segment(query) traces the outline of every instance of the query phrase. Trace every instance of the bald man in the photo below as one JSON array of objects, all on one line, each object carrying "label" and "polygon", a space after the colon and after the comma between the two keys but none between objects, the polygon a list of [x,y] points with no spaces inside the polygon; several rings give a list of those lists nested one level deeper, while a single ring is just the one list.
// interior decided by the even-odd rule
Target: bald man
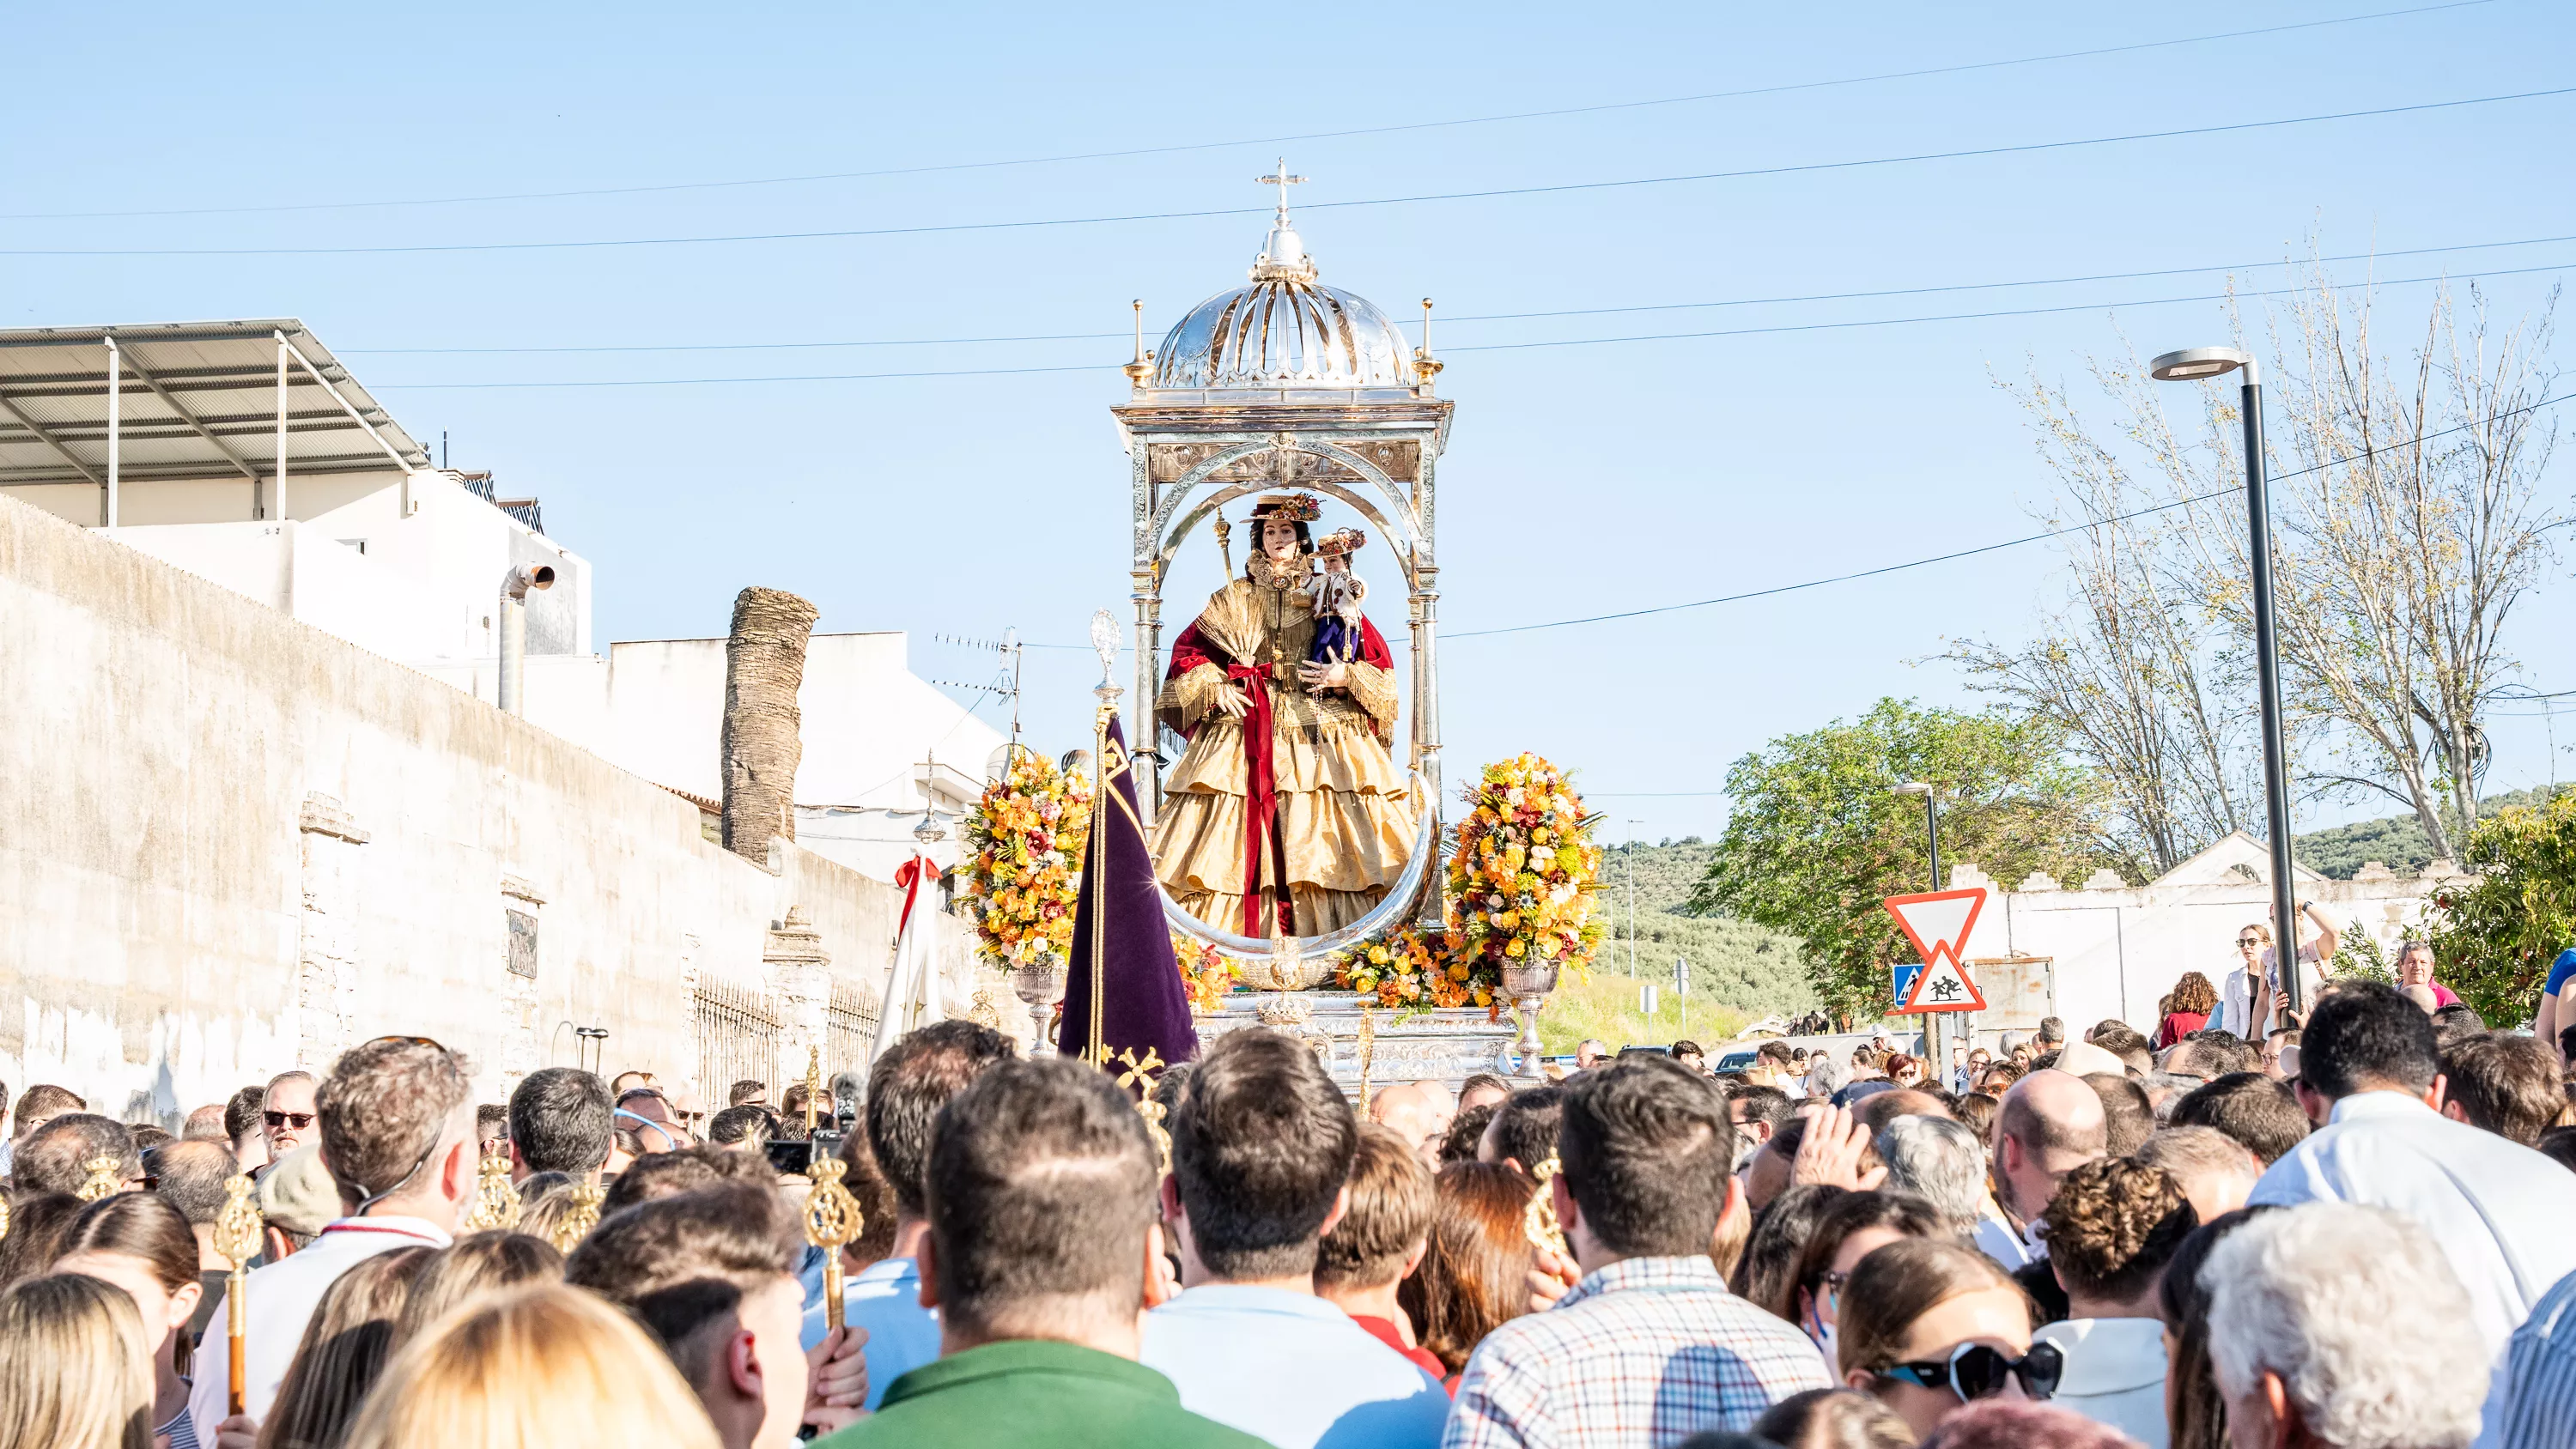
[{"label": "bald man", "polygon": [[1994,1128],[1994,1163],[2005,1206],[2023,1227],[2023,1245],[2030,1259],[2045,1256],[2045,1250],[2029,1232],[2053,1199],[2059,1181],[2076,1167],[2107,1155],[2108,1121],[2099,1095],[2079,1076],[2052,1069],[2024,1075],[2005,1095]]},{"label": "bald man", "polygon": [[1419,1158],[1436,1167],[1438,1142],[1445,1127],[1442,1109],[1448,1097],[1444,1089],[1436,1097],[1421,1083],[1404,1083],[1374,1092],[1369,1109],[1370,1120],[1387,1127],[1403,1138]]}]

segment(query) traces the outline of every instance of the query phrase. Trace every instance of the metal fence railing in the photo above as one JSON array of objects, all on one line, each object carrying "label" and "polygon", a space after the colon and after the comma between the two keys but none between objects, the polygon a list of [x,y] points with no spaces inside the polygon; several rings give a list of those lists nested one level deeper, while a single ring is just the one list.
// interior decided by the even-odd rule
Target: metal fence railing
[{"label": "metal fence railing", "polygon": [[699,1086],[711,1111],[724,1108],[727,1091],[734,1082],[753,1079],[768,1086],[773,1103],[781,1089],[777,1056],[783,1025],[767,994],[726,983],[700,983],[694,994],[695,1029]]}]

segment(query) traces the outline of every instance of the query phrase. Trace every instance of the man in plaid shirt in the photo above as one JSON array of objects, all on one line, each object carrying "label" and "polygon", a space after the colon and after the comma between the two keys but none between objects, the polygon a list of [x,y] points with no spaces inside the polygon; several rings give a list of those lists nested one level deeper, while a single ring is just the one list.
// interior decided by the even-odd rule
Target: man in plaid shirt
[{"label": "man in plaid shirt", "polygon": [[1708,1254],[1720,1218],[1742,1210],[1731,1169],[1735,1132],[1719,1085],[1666,1058],[1638,1056],[1587,1072],[1566,1084],[1552,1203],[1583,1276],[1553,1308],[1507,1321],[1483,1340],[1464,1371],[1442,1449],[1486,1449],[1490,1446],[1579,1446],[1583,1449],[1662,1449],[1704,1430],[1746,1431],[1769,1406],[1790,1394],[1834,1384],[1816,1349],[1799,1330],[1732,1294]]}]

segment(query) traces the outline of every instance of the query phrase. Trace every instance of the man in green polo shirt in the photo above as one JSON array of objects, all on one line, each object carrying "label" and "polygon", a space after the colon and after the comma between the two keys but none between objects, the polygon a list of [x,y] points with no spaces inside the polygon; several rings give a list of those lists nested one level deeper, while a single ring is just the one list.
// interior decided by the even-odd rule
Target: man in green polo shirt
[{"label": "man in green polo shirt", "polygon": [[1170,1380],[1136,1362],[1148,1289],[1161,1254],[1157,1158],[1143,1123],[1123,1093],[1093,1067],[1058,1058],[1000,1063],[986,1070],[937,1114],[924,1177],[929,1232],[918,1257],[921,1302],[940,1312],[941,1357],[889,1385],[877,1413],[820,1442],[830,1448],[1014,1445],[1014,1449],[1233,1449],[1262,1441],[1184,1410]]}]

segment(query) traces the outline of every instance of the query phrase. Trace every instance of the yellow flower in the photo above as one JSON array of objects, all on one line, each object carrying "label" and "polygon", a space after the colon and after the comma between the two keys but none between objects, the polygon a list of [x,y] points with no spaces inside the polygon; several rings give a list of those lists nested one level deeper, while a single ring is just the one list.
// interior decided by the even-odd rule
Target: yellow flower
[{"label": "yellow flower", "polygon": [[1513,958],[1519,958],[1525,955],[1525,944],[1521,939],[1515,938],[1506,944],[1506,955]]},{"label": "yellow flower", "polygon": [[1384,966],[1390,961],[1390,954],[1383,945],[1372,945],[1369,949],[1368,954],[1369,960],[1374,964]]}]

